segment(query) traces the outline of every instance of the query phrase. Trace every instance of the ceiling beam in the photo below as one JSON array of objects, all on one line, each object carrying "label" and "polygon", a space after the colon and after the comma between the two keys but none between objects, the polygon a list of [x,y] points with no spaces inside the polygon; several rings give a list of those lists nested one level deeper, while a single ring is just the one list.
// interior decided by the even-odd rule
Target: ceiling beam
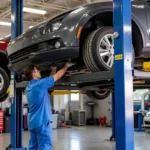
[{"label": "ceiling beam", "polygon": [[51,19],[60,14],[61,14],[61,11],[57,11],[59,12],[54,12],[56,13],[46,15],[44,19],[42,18],[44,17],[36,18],[38,19],[38,23],[45,21],[47,21]]},{"label": "ceiling beam", "polygon": [[42,2],[35,1],[31,0],[33,1],[26,1],[26,4],[30,5],[35,6],[46,8],[49,8],[57,10],[65,11],[70,8],[68,8],[68,7],[56,5]]},{"label": "ceiling beam", "polygon": [[71,1],[73,0],[64,0],[67,7],[71,7]]},{"label": "ceiling beam", "polygon": [[87,0],[85,1],[89,4],[93,2],[91,0]]},{"label": "ceiling beam", "polygon": [[9,5],[7,8],[2,11],[2,13],[0,13],[0,17],[4,17],[8,15],[11,11],[11,9]]}]

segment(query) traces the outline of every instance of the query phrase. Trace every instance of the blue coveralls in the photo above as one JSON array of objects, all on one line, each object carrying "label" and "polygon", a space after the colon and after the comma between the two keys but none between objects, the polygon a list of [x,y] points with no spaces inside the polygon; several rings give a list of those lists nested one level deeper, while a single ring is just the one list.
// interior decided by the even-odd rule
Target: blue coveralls
[{"label": "blue coveralls", "polygon": [[29,105],[28,122],[28,126],[30,133],[30,138],[28,148],[30,150],[52,150],[52,129],[51,125],[52,119],[52,113],[49,95],[48,92],[48,88],[52,87],[54,84],[54,77],[52,76],[48,77],[43,79],[35,80],[30,81],[26,89],[27,100]]}]

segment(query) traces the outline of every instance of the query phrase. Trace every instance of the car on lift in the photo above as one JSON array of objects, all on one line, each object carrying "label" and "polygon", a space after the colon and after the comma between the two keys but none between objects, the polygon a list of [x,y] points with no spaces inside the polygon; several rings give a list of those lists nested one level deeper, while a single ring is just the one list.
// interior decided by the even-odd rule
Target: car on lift
[{"label": "car on lift", "polygon": [[[60,15],[42,23],[28,30],[10,43],[7,51],[8,55],[9,63],[8,67],[13,71],[17,72],[21,72],[29,65],[33,64],[40,68],[41,72],[45,76],[49,75],[50,67],[56,66],[61,67],[66,61],[70,61],[76,63],[76,65],[69,69],[66,75],[83,74],[91,72],[109,71],[113,68],[114,60],[113,30],[113,2],[100,2],[98,3],[94,3],[79,7],[64,13]],[[139,1],[132,1],[132,38],[133,52],[134,68],[142,70],[142,62],[150,60],[150,17],[149,19],[150,11],[150,7],[149,2]],[[87,91],[87,95],[92,98],[99,99],[104,99],[110,94],[110,90],[106,89],[101,89],[100,86],[98,91]]]},{"label": "car on lift", "polygon": [[8,45],[10,41],[8,40],[0,40],[0,102],[4,101],[8,96],[7,89],[8,91],[9,84],[9,80],[10,72],[7,66],[8,64],[8,62],[6,50]]}]

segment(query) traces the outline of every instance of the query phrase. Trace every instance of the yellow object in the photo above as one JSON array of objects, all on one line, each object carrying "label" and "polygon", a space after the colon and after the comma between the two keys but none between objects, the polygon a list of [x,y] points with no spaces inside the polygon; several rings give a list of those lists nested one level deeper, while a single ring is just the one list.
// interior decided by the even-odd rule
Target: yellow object
[{"label": "yellow object", "polygon": [[150,72],[150,62],[145,62],[144,61],[143,66],[144,71],[149,72]]},{"label": "yellow object", "polygon": [[[77,93],[77,91],[63,90],[55,90],[51,93],[49,94],[52,95],[62,95],[75,94],[82,94],[82,91],[78,91]],[[23,91],[23,95],[26,95],[25,91],[24,93]]]},{"label": "yellow object", "polygon": [[56,90],[52,92],[51,95],[64,95],[73,94],[77,94],[82,93],[82,91],[78,91],[77,93],[77,91],[63,90]]},{"label": "yellow object", "polygon": [[9,94],[10,92],[10,86],[7,90],[6,94]]},{"label": "yellow object", "polygon": [[78,38],[79,39],[81,34],[82,28],[84,27],[80,26],[77,33],[76,38]]},{"label": "yellow object", "polygon": [[145,81],[134,81],[133,84],[145,84]]},{"label": "yellow object", "polygon": [[11,75],[11,79],[14,79],[14,75]]},{"label": "yellow object", "polygon": [[117,54],[119,55],[115,55],[115,60],[119,60],[123,59],[123,55],[121,54]]}]

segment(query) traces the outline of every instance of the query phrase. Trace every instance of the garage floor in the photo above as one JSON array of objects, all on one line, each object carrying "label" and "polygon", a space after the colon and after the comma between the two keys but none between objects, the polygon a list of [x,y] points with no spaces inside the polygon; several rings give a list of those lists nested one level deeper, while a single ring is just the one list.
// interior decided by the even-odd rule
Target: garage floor
[{"label": "garage floor", "polygon": [[[111,129],[110,128],[96,127],[83,127],[77,128],[79,127],[74,127],[71,129],[64,129],[53,130],[53,150],[98,150],[115,150],[115,143],[113,142],[105,141],[110,137],[111,133]],[[139,132],[135,132],[135,150],[149,150],[150,133]],[[8,146],[10,143],[10,134],[0,134],[0,150],[4,150],[6,146]],[[27,148],[29,137],[29,133],[30,132],[26,131],[24,132],[23,133],[23,139],[24,146],[26,146]]]}]

